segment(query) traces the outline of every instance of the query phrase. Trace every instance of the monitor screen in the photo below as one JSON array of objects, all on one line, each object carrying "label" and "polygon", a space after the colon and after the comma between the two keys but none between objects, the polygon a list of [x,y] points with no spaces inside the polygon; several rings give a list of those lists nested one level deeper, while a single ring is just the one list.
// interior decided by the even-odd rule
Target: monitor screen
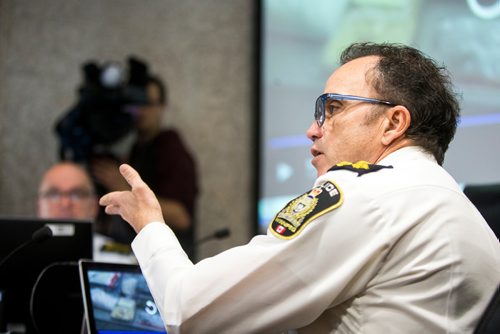
[{"label": "monitor screen", "polygon": [[[33,333],[33,325],[30,314],[30,300],[33,287],[44,269],[54,264],[61,263],[76,262],[82,258],[92,258],[92,221],[52,220],[32,218],[10,218],[0,217],[0,259],[2,263],[0,269],[0,288],[4,296],[4,316],[7,323],[15,326],[20,325],[25,327],[28,333]],[[67,286],[75,282],[79,283],[77,266],[65,277],[55,277],[50,281],[44,280],[43,289],[50,290],[54,297]],[[10,257],[5,259],[13,250],[32,238],[33,233],[46,225],[51,228],[53,236],[40,242],[34,242],[21,249]],[[80,306],[82,312],[79,316],[81,321],[83,317],[83,305],[80,294],[78,294],[79,300],[75,304]]]},{"label": "monitor screen", "polygon": [[445,64],[451,74],[462,108],[462,115],[456,135],[446,155],[444,166],[459,183],[500,183],[500,174],[495,167],[500,164],[500,152],[492,148],[492,144],[500,142],[500,70],[498,63],[500,55],[500,3],[496,1],[465,0],[461,1],[436,0],[380,1],[327,0],[307,1],[282,0],[261,0],[260,71],[260,121],[258,219],[260,232],[264,232],[271,219],[288,201],[310,189],[316,177],[316,172],[311,164],[310,142],[305,133],[313,121],[314,105],[318,96],[322,94],[326,80],[338,65],[340,52],[351,43],[368,41],[402,43],[418,48],[441,64]]}]

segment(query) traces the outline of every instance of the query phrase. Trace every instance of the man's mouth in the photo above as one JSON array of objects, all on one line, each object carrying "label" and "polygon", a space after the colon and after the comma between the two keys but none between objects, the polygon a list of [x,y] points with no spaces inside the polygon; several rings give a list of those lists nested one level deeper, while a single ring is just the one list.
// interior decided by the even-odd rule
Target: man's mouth
[{"label": "man's mouth", "polygon": [[311,151],[311,155],[314,157],[318,157],[317,156],[322,154],[323,153],[319,151],[314,148],[311,148],[310,153]]}]

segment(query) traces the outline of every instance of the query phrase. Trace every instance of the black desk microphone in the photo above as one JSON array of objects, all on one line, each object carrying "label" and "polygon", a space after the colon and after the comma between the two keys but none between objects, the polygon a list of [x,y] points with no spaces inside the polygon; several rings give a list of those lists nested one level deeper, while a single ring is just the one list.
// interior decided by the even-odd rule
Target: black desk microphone
[{"label": "black desk microphone", "polygon": [[196,248],[208,241],[215,239],[222,239],[228,237],[230,234],[230,229],[226,227],[225,227],[218,229],[213,232],[209,235],[206,236],[199,239],[194,242],[193,246],[188,249],[189,252],[195,248]]},{"label": "black desk microphone", "polygon": [[222,239],[228,237],[230,234],[230,229],[226,227],[221,228],[216,230],[211,234],[195,241],[195,246],[197,247],[206,242],[213,239]]},{"label": "black desk microphone", "polygon": [[53,233],[49,226],[47,225],[46,225],[41,228],[33,232],[31,239],[21,244],[3,258],[0,262],[0,269],[7,261],[7,260],[24,248],[35,242],[41,242],[52,237]]}]

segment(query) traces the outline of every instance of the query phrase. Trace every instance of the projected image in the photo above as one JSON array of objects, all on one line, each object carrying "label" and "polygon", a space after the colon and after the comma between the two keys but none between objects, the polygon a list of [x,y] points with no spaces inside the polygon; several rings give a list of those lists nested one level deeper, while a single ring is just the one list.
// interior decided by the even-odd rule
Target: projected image
[{"label": "projected image", "polygon": [[262,0],[261,71],[261,126],[259,204],[259,231],[264,233],[271,219],[287,202],[311,188],[316,176],[309,151],[311,144],[305,134],[312,121],[315,100],[323,91],[325,81],[338,65],[336,61],[341,51],[352,42],[361,41],[404,43],[416,47],[439,62],[445,64],[452,75],[456,90],[461,96],[462,116],[457,133],[446,156],[444,167],[461,183],[483,183],[500,182],[500,175],[495,168],[479,168],[500,165],[500,152],[491,150],[492,143],[500,143],[500,39],[500,2],[473,0],[346,0],[286,1]]}]

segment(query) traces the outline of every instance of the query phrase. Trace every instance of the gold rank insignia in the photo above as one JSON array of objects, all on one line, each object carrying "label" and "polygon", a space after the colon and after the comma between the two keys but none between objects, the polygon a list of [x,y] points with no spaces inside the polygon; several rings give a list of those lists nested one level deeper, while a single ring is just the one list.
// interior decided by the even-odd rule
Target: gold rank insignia
[{"label": "gold rank insignia", "polygon": [[269,226],[270,231],[276,236],[282,239],[291,239],[298,235],[303,228],[310,222],[322,215],[330,211],[335,209],[341,205],[343,200],[343,195],[339,187],[331,181],[327,181],[322,184],[305,193],[289,202],[275,217]]},{"label": "gold rank insignia", "polygon": [[355,163],[347,162],[343,162],[339,163],[329,169],[329,171],[340,170],[348,170],[359,173],[358,174],[358,176],[362,176],[362,175],[380,170],[386,168],[394,168],[391,166],[387,166],[381,165],[371,164],[365,161],[359,161]]}]

